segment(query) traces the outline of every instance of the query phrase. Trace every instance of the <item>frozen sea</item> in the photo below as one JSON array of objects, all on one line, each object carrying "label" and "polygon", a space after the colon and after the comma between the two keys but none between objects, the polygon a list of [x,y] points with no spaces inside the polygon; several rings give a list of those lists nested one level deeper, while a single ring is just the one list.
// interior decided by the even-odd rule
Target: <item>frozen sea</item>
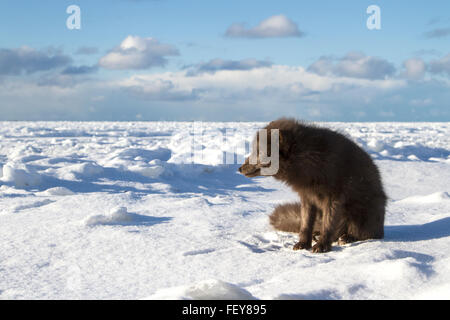
[{"label": "frozen sea", "polygon": [[[225,122],[0,122],[0,299],[450,299],[450,123],[318,123],[345,133],[371,154],[380,169],[389,199],[386,218],[384,239],[358,242],[343,246],[334,245],[331,252],[323,254],[292,250],[298,235],[274,231],[268,223],[268,216],[277,204],[299,199],[288,187],[268,177],[249,179],[237,173],[238,164],[224,164],[224,152],[236,153],[236,163],[246,154],[243,144],[265,123]],[[192,150],[201,150],[200,156],[192,156]]]}]

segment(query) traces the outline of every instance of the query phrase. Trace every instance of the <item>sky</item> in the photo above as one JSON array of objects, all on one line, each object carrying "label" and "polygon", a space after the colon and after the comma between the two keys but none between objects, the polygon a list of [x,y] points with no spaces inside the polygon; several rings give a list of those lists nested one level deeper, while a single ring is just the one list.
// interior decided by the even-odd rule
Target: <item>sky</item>
[{"label": "sky", "polygon": [[[0,4],[0,120],[157,120],[268,121],[285,115],[312,121],[450,121],[450,4],[449,0],[419,1],[350,0],[344,1],[261,1],[106,0],[44,0],[40,1],[2,0]],[[367,10],[372,5],[379,7],[379,15]],[[67,8],[74,5],[79,8],[79,14]],[[379,28],[368,28],[379,21]]]}]

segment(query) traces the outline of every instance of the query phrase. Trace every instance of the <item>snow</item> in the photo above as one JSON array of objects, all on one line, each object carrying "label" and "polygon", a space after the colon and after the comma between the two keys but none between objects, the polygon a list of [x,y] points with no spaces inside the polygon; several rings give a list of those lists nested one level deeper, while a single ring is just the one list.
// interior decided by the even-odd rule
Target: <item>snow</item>
[{"label": "snow", "polygon": [[55,188],[50,188],[44,191],[36,193],[36,195],[43,196],[63,196],[72,195],[76,194],[67,188],[63,187],[53,187]]},{"label": "snow", "polygon": [[41,184],[41,177],[38,173],[30,172],[30,170],[25,164],[19,163],[8,162],[3,166],[2,171],[2,176],[1,180],[5,182],[10,182],[17,187],[21,187],[34,186]]},{"label": "snow", "polygon": [[105,215],[95,215],[91,216],[86,219],[85,224],[89,226],[100,225],[110,225],[124,223],[128,223],[133,221],[133,217],[128,213],[126,207],[117,207],[110,210],[109,214]]},{"label": "snow", "polygon": [[422,204],[439,203],[450,200],[450,195],[446,192],[437,192],[432,194],[423,196],[414,196],[403,199],[398,201],[400,203],[405,203],[418,204],[418,205]]},{"label": "snow", "polygon": [[235,285],[216,279],[208,279],[192,285],[161,289],[151,296],[146,299],[149,300],[213,300],[254,300],[255,298],[246,290]]},{"label": "snow", "polygon": [[[267,218],[276,205],[299,199],[288,187],[270,178],[247,179],[237,173],[238,163],[230,164],[228,160],[242,160],[246,152],[245,143],[263,123],[113,122],[0,122],[0,280],[0,299],[360,299],[450,299],[450,123],[326,123],[320,124],[343,132],[368,151],[379,166],[389,198],[384,238],[333,247],[333,251],[323,254],[314,254],[309,251],[292,251],[297,235],[272,230]],[[227,157],[224,152],[236,152],[236,157]]]}]

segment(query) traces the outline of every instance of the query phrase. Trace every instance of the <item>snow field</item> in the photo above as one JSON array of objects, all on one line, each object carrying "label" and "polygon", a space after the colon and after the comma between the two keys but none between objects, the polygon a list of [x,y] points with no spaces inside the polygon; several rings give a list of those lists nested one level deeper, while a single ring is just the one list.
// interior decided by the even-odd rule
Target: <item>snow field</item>
[{"label": "snow field", "polygon": [[[450,298],[450,149],[450,125],[446,123],[336,123],[322,124],[344,132],[369,152],[379,166],[389,198],[384,239],[333,247],[331,252],[323,254],[291,250],[298,236],[271,230],[267,218],[276,204],[297,200],[297,196],[287,187],[268,178],[247,179],[236,172],[238,164],[224,164],[224,151],[237,151],[237,158],[243,158],[242,139],[250,139],[262,123],[98,122],[0,122],[0,291],[1,299],[276,299],[407,299]],[[202,139],[192,142],[198,133],[203,133]],[[192,149],[204,151],[192,157]]]}]

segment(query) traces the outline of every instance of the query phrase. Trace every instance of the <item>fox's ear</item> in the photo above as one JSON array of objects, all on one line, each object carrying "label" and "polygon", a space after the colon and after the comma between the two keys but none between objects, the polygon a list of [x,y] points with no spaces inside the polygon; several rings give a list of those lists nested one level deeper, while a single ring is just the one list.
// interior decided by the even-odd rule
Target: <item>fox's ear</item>
[{"label": "fox's ear", "polygon": [[279,145],[280,145],[282,144],[284,139],[286,138],[284,138],[284,134],[280,129],[278,134],[279,136]]}]

